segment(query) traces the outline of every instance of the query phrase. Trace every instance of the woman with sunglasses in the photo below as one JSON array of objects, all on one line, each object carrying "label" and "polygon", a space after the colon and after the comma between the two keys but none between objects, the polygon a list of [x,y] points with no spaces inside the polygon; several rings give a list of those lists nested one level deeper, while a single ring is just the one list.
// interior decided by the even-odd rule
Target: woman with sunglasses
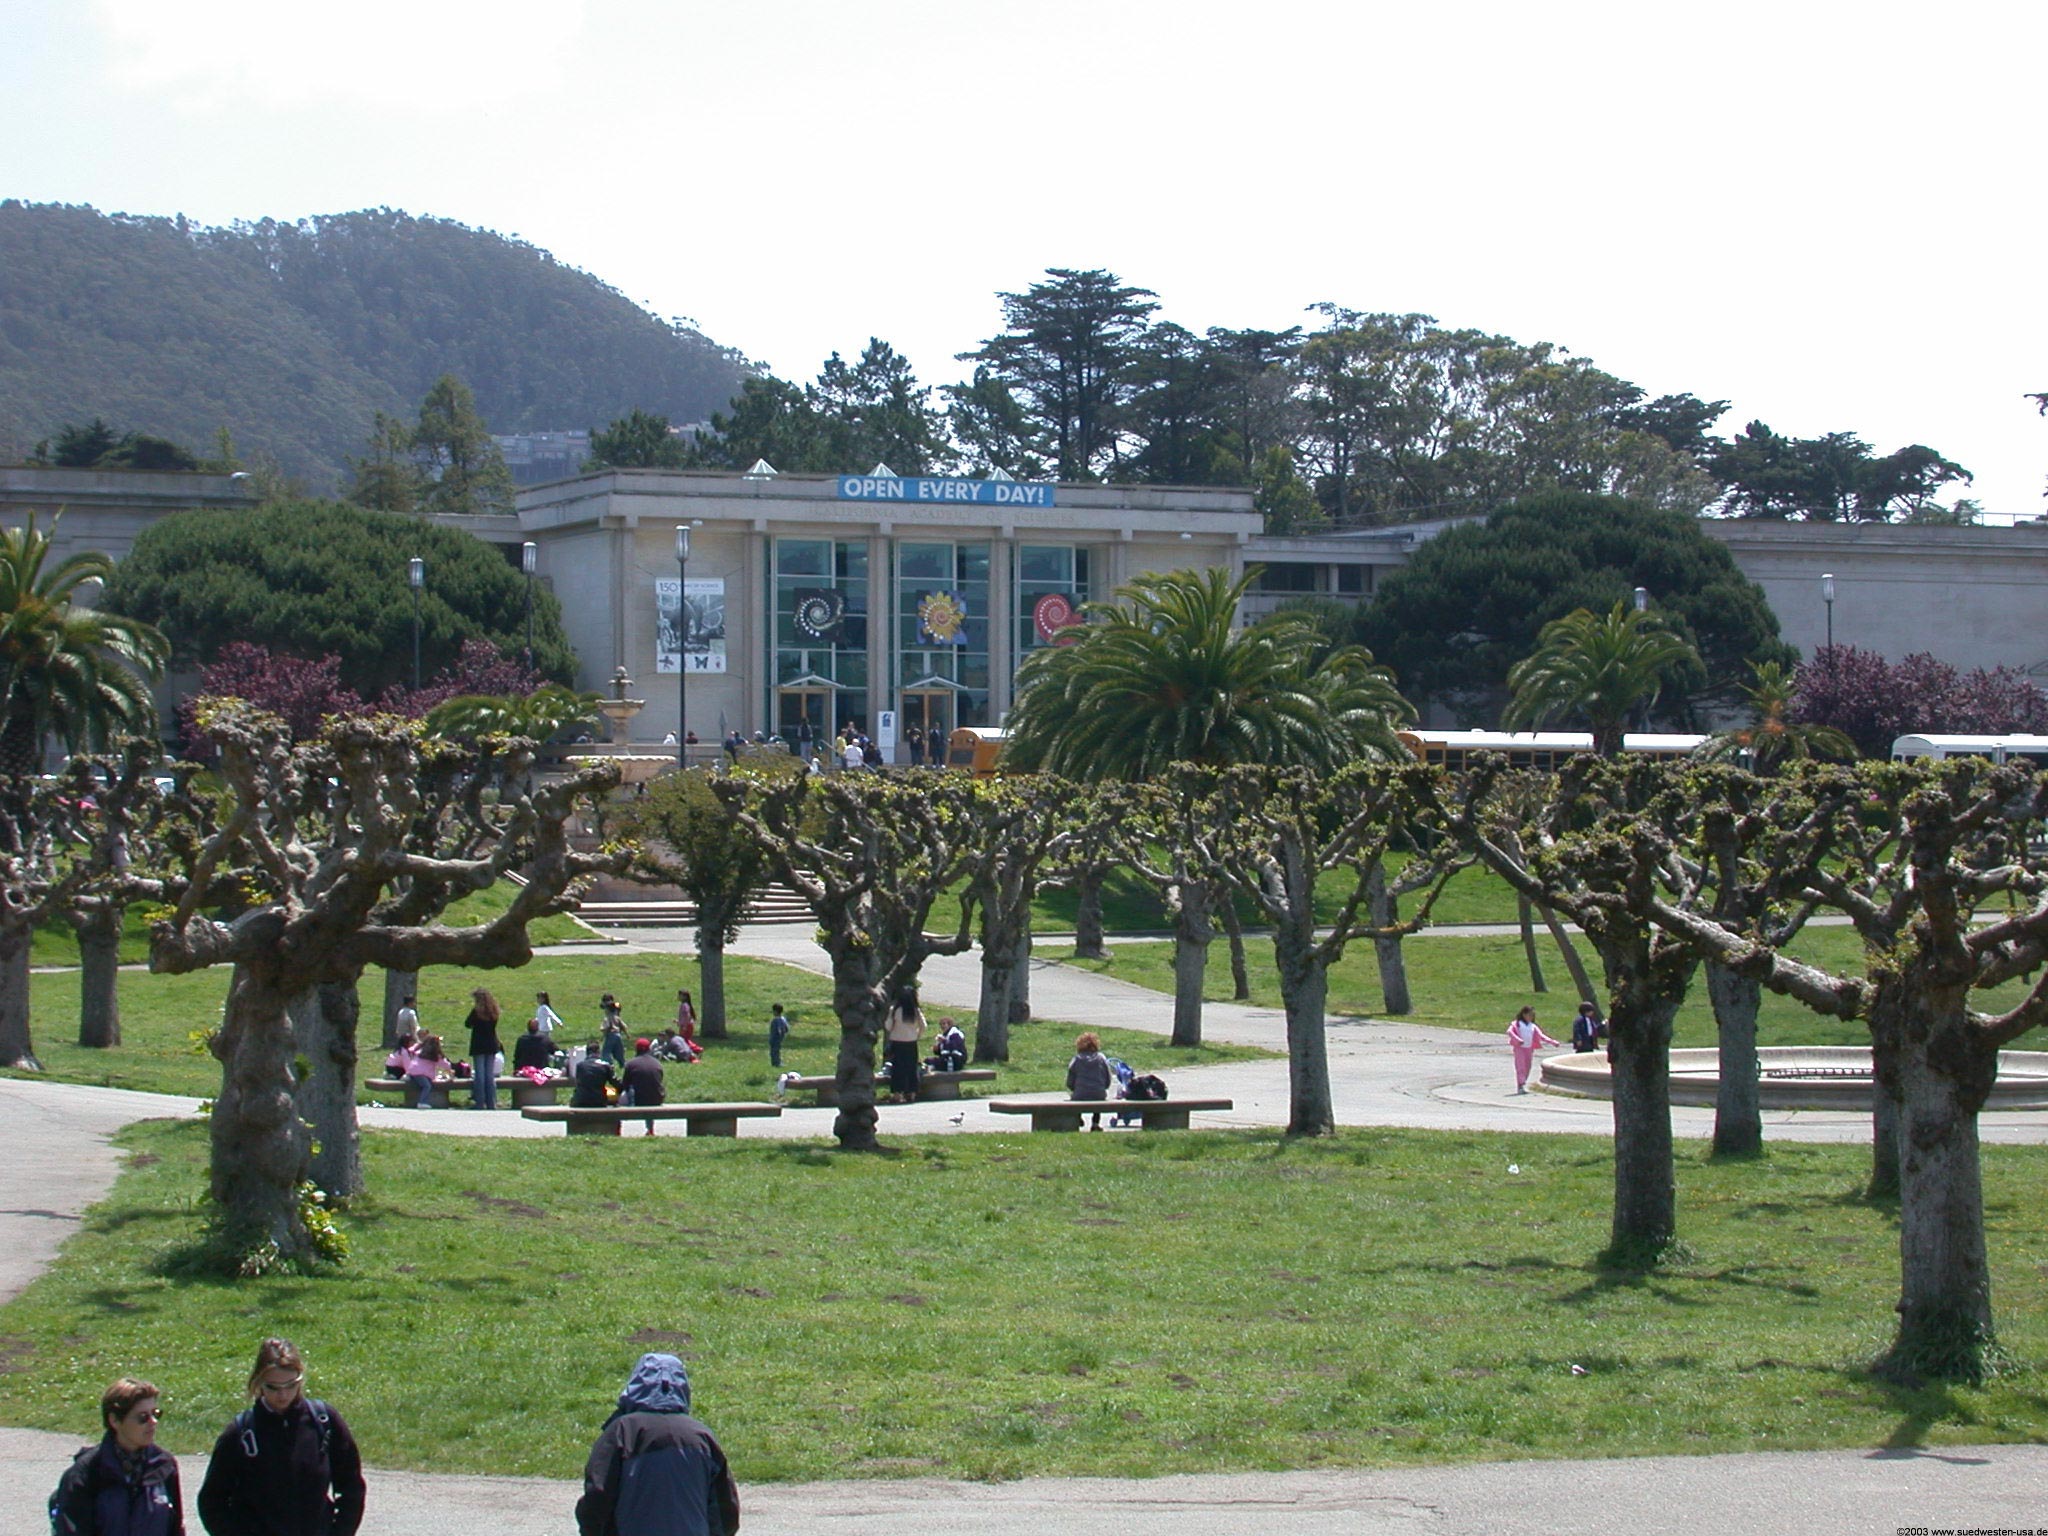
[{"label": "woman with sunglasses", "polygon": [[100,1400],[104,1437],[99,1446],[82,1449],[61,1481],[49,1506],[55,1536],[183,1536],[182,1497],[176,1460],[154,1443],[160,1415],[158,1389],[147,1381],[123,1377],[110,1386]]},{"label": "woman with sunglasses", "polygon": [[287,1340],[272,1338],[262,1343],[247,1387],[254,1402],[227,1425],[216,1443],[197,1501],[201,1520],[209,1536],[354,1536],[363,1516],[365,1489],[358,1450],[346,1425],[330,1405],[304,1395],[305,1365],[298,1349]]}]

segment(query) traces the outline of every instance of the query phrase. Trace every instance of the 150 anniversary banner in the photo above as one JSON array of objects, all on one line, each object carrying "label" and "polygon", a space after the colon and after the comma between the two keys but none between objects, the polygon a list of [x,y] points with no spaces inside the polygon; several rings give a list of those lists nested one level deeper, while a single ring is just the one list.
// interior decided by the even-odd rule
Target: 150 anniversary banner
[{"label": "150 anniversary banner", "polygon": [[691,578],[686,586],[677,578],[657,578],[654,583],[657,620],[656,672],[675,675],[687,666],[690,672],[725,673],[727,668],[724,578]]}]

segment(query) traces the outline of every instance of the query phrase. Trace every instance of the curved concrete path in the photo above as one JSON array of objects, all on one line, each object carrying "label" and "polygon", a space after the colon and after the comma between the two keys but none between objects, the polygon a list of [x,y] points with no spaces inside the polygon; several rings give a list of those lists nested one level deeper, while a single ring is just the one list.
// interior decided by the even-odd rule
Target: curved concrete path
[{"label": "curved concrete path", "polygon": [[[919,1481],[771,1485],[743,1488],[744,1530],[762,1536],[914,1524],[922,1536],[1038,1536],[1046,1530],[1104,1523],[1124,1536],[1320,1536],[1420,1531],[1465,1536],[1535,1536],[1560,1531],[1619,1536],[1709,1522],[1740,1532],[1858,1536],[1911,1528],[2048,1531],[2048,1446],[1480,1464],[1381,1471],[1246,1473],[1142,1480],[1033,1479],[996,1484]],[[1341,1123],[1607,1135],[1609,1105],[1512,1091],[1504,1046],[1487,1035],[1366,1021],[1332,1021],[1329,1057]],[[0,1080],[0,1123],[8,1126],[0,1163],[0,1301],[37,1275],[118,1171],[109,1137],[135,1119],[196,1113],[197,1101],[83,1086]],[[447,1530],[490,1529],[504,1536],[555,1536],[571,1527],[574,1482],[373,1472],[366,1536],[443,1536]],[[1034,1010],[1042,1017],[1168,1033],[1170,998],[1040,960],[1033,963]],[[79,1436],[0,1428],[0,1531],[39,1529],[44,1498],[90,1426],[91,1405],[81,1403]],[[1275,1061],[1176,1071],[1183,1092],[1227,1092],[1239,1107],[1213,1124],[1284,1124],[1287,1112],[1286,1063]],[[465,1135],[561,1135],[509,1115],[366,1109],[362,1123]],[[1019,1129],[971,1105],[884,1106],[884,1129],[901,1133]],[[1275,1010],[1208,1004],[1204,1031],[1212,1038],[1283,1049],[1284,1021]],[[979,984],[972,955],[932,961],[924,976],[929,1006],[971,1013]],[[1766,1118],[1778,1139],[1853,1140],[1868,1137],[1864,1117],[1801,1112]],[[735,951],[823,970],[808,929],[753,929]],[[795,1111],[774,1122],[750,1122],[744,1135],[829,1136],[829,1111]],[[1986,1118],[1987,1140],[2048,1140],[2048,1112]],[[686,932],[637,935],[632,947],[682,953],[691,947]],[[1680,1134],[1706,1135],[1711,1112],[1677,1111]],[[185,1459],[187,1499],[198,1486],[204,1459]],[[608,1404],[591,1405],[593,1433]]]}]

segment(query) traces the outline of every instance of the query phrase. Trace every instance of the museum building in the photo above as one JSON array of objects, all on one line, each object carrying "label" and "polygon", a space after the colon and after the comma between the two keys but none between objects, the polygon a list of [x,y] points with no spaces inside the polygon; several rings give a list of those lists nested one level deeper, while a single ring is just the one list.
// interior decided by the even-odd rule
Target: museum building
[{"label": "museum building", "polygon": [[729,730],[796,738],[803,723],[821,741],[849,720],[880,736],[891,712],[896,735],[998,723],[1009,706],[1017,666],[1034,650],[1057,643],[1081,606],[1148,572],[1219,567],[1238,574],[1261,524],[1248,490],[1095,486],[895,476],[880,465],[871,475],[784,475],[760,467],[747,474],[614,469],[521,490],[513,517],[464,519],[462,524],[495,544],[534,543],[536,576],[553,590],[580,663],[578,686],[607,691],[621,667],[646,703],[633,735],[646,742],[677,728],[679,708],[707,751]]}]

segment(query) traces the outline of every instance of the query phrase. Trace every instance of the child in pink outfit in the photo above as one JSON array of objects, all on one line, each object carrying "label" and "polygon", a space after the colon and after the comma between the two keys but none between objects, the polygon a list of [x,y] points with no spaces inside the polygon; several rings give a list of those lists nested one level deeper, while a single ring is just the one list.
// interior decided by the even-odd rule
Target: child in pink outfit
[{"label": "child in pink outfit", "polygon": [[1506,1034],[1512,1048],[1518,1095],[1527,1093],[1526,1085],[1536,1050],[1541,1047],[1558,1047],[1561,1043],[1545,1034],[1536,1023],[1534,1007],[1524,1006],[1507,1027]]}]

